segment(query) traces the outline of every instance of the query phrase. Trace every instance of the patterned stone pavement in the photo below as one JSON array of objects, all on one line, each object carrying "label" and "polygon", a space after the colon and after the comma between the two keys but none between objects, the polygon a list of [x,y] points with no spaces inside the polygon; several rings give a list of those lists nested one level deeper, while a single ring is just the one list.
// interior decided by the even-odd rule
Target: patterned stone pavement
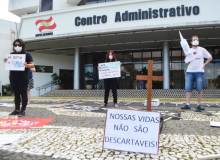
[{"label": "patterned stone pavement", "polygon": [[[152,155],[136,153],[107,150],[102,148],[106,112],[108,108],[114,107],[111,102],[106,108],[99,108],[103,101],[95,100],[65,100],[33,99],[27,109],[25,118],[55,118],[55,120],[45,126],[54,127],[62,127],[62,129],[53,129],[49,130],[29,141],[23,144],[20,144],[21,141],[42,130],[38,129],[0,130],[0,134],[23,134],[19,140],[10,145],[5,145],[0,147],[0,159],[15,159],[19,160],[43,159],[47,160],[54,159],[70,159],[113,160],[111,159],[119,160],[138,159],[136,160],[153,159],[197,159],[199,155],[220,154],[220,128],[210,127],[210,121],[220,121],[220,102],[204,102],[203,105],[207,110],[201,112],[195,109],[196,103],[194,102],[191,104],[192,110],[188,111],[184,111],[179,108],[185,103],[183,102],[161,102],[160,106],[156,107],[152,107],[153,110],[161,112],[165,119],[170,115],[182,117],[182,119],[175,118],[164,123],[164,127],[160,136],[159,155]],[[124,100],[120,100],[118,104],[120,109],[145,110],[144,103],[139,101]],[[15,108],[11,107],[0,107],[0,118],[8,118],[8,114]],[[0,99],[0,103],[14,104],[12,99]],[[9,118],[18,118],[16,116]]]}]

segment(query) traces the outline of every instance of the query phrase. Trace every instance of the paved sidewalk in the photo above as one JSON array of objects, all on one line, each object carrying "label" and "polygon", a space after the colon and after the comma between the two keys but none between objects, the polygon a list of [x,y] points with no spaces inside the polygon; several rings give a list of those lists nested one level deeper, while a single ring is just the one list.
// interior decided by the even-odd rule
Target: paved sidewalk
[{"label": "paved sidewalk", "polygon": [[[162,102],[160,106],[152,108],[153,110],[172,115],[183,117],[182,121],[176,118],[169,121],[165,122],[160,138],[159,155],[148,155],[136,153],[115,151],[102,149],[104,129],[106,112],[108,108],[113,107],[111,102],[106,108],[99,108],[103,101],[97,100],[87,101],[89,100],[51,99],[33,99],[27,109],[25,118],[55,118],[55,120],[45,126],[62,127],[62,129],[57,130],[51,129],[22,145],[18,143],[40,131],[40,129],[8,130],[0,130],[0,134],[18,134],[22,133],[23,135],[19,140],[11,145],[7,145],[0,147],[0,159],[22,159],[26,160],[37,159],[73,159],[110,160],[135,159],[139,160],[150,159],[197,159],[198,155],[220,154],[220,128],[209,127],[210,121],[220,121],[220,101],[202,103],[206,110],[201,112],[196,110],[196,103],[192,104],[192,111],[184,111],[179,108],[185,103],[183,102]],[[120,109],[133,109],[146,110],[142,102],[138,101],[120,100],[118,104]],[[9,118],[8,114],[15,109],[12,107],[0,107],[0,118]],[[14,104],[12,99],[0,99],[0,103]],[[15,115],[13,118],[17,118]]]}]

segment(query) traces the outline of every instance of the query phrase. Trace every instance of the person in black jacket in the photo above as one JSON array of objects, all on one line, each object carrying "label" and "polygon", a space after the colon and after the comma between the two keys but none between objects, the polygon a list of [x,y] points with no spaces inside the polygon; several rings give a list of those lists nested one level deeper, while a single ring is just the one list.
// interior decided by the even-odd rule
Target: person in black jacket
[{"label": "person in black jacket", "polygon": [[[26,60],[24,64],[25,68],[25,70],[23,71],[10,71],[10,83],[15,96],[15,110],[10,114],[8,115],[16,115],[20,117],[24,116],[28,100],[27,95],[27,90],[29,79],[29,68],[34,68],[34,64],[32,56],[31,57],[30,53],[25,52],[25,43],[24,41],[20,39],[16,39],[13,43],[13,50],[15,51],[10,54],[25,54],[26,56]],[[20,100],[21,102],[20,95],[22,98],[22,107],[20,111]],[[4,60],[5,64],[7,62],[7,58],[5,58]]]},{"label": "person in black jacket", "polygon": [[[112,89],[113,97],[113,99],[114,107],[118,107],[117,100],[117,90],[118,78],[107,78],[109,79],[104,79],[105,94],[104,99],[104,104],[101,105],[101,107],[107,106],[109,94],[110,88]],[[105,62],[113,62],[117,61],[116,58],[115,53],[111,50],[109,50],[106,55],[106,59]],[[99,67],[98,68],[99,70]]]}]

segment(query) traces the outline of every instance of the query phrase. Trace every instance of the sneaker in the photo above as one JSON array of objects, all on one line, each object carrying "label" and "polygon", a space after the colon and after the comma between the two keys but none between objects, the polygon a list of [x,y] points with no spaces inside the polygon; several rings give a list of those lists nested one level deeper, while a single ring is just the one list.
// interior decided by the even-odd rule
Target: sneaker
[{"label": "sneaker", "polygon": [[19,112],[15,110],[13,112],[8,115],[10,116],[17,115],[21,112]]},{"label": "sneaker", "polygon": [[203,108],[201,104],[200,104],[198,105],[197,105],[196,109],[201,110],[205,110],[204,107]]},{"label": "sneaker", "polygon": [[180,108],[183,109],[191,109],[190,105],[186,105],[188,104],[184,105],[183,107]]},{"label": "sneaker", "polygon": [[22,112],[22,110],[18,115],[18,117],[22,117],[25,116],[25,111]]}]

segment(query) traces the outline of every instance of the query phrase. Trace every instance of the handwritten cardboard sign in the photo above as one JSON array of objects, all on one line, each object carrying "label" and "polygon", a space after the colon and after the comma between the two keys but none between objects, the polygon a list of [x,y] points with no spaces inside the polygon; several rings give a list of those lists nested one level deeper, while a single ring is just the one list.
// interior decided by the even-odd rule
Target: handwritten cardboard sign
[{"label": "handwritten cardboard sign", "polygon": [[103,148],[108,149],[119,150],[123,151],[136,152],[148,154],[158,154],[159,148],[159,134],[160,128],[159,130],[160,122],[160,113],[156,112],[138,111],[130,110],[112,109],[108,109],[107,113],[105,131],[103,143]]},{"label": "handwritten cardboard sign", "polygon": [[100,63],[99,64],[99,79],[103,79],[112,78],[121,77],[120,65],[120,61],[118,61],[116,62]]},{"label": "handwritten cardboard sign", "polygon": [[5,70],[19,71],[23,71],[25,70],[25,66],[23,65],[25,61],[26,57],[26,55],[24,54],[7,54],[5,58],[7,58],[7,62],[5,64]]}]

